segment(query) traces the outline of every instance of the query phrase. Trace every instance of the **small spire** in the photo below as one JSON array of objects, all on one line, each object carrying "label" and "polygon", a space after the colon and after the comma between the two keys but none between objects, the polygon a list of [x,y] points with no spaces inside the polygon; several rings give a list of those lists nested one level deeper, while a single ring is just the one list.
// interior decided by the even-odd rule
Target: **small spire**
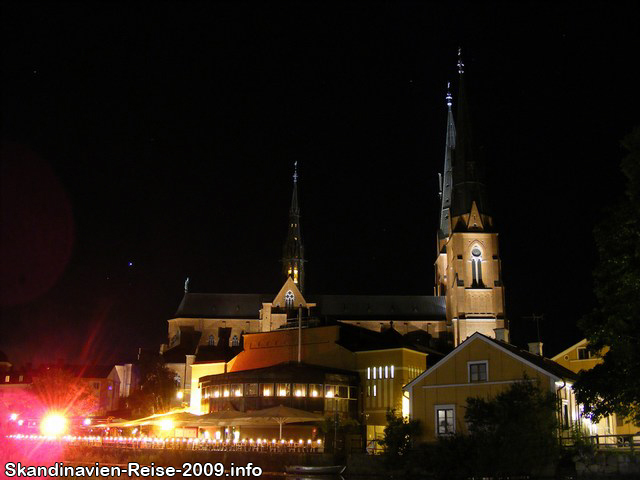
[{"label": "small spire", "polygon": [[458,70],[458,71],[461,76],[464,72],[464,64],[462,58],[461,47],[459,47],[458,50],[458,64],[457,62]]},{"label": "small spire", "polygon": [[297,182],[298,177],[297,168],[297,159],[294,163],[294,170],[293,179],[296,184]]},{"label": "small spire", "polygon": [[452,105],[452,96],[450,90],[450,82],[448,82],[447,86],[447,90],[446,99],[448,108],[451,109]]}]

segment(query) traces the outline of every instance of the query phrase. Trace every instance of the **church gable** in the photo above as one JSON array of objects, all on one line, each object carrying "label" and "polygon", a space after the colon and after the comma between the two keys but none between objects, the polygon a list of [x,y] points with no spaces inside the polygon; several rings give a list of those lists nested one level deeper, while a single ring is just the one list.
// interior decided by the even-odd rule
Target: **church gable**
[{"label": "church gable", "polygon": [[475,200],[472,203],[471,210],[468,217],[467,222],[467,229],[470,230],[480,231],[484,230],[484,225]]},{"label": "church gable", "polygon": [[279,293],[276,296],[273,301],[272,306],[278,308],[293,308],[313,306],[312,304],[308,304],[293,279],[290,276],[285,282]]}]

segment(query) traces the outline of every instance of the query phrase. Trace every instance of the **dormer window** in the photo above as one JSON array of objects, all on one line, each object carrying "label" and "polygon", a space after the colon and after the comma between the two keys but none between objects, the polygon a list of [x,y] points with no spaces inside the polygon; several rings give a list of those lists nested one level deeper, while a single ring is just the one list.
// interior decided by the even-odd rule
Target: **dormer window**
[{"label": "dormer window", "polygon": [[285,294],[285,304],[286,308],[292,308],[294,307],[294,303],[295,297],[292,291],[288,290]]}]

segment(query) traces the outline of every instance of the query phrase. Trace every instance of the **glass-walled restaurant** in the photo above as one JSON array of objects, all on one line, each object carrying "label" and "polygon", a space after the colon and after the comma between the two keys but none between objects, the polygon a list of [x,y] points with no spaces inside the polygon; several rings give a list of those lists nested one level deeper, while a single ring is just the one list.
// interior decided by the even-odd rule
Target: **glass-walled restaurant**
[{"label": "glass-walled restaurant", "polygon": [[360,384],[359,375],[355,372],[334,369],[312,365],[293,363],[287,363],[265,368],[200,377],[201,399],[201,413],[208,413],[232,409],[240,411],[258,410],[280,405],[322,414],[326,416],[333,415],[337,412],[344,417],[356,418],[360,396]]}]

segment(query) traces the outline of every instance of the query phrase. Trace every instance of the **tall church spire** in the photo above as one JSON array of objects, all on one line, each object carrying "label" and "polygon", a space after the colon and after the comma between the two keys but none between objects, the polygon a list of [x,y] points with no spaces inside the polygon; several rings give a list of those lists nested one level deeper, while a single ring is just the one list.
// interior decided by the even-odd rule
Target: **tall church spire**
[{"label": "tall church spire", "polygon": [[450,214],[452,190],[452,159],[456,144],[456,130],[452,110],[452,96],[450,92],[450,82],[447,86],[446,102],[448,110],[444,167],[443,173],[440,177],[440,193],[441,201],[440,224],[438,235],[440,239],[448,237],[451,232],[451,223]]},{"label": "tall church spire", "polygon": [[452,176],[453,186],[451,204],[452,230],[459,226],[457,220],[462,216],[467,216],[472,212],[474,202],[479,213],[483,218],[482,222],[476,222],[477,226],[485,222],[489,226],[491,221],[483,169],[474,140],[465,86],[465,69],[460,48],[458,49],[458,59],[459,87],[456,124],[455,141],[452,170]]},{"label": "tall church spire", "polygon": [[297,189],[298,181],[297,160],[294,165],[292,201],[289,212],[289,223],[287,237],[284,245],[282,262],[285,278],[291,277],[298,286],[299,290],[303,293],[304,285],[304,248],[302,243],[300,223],[300,210],[298,202],[298,191]]}]

